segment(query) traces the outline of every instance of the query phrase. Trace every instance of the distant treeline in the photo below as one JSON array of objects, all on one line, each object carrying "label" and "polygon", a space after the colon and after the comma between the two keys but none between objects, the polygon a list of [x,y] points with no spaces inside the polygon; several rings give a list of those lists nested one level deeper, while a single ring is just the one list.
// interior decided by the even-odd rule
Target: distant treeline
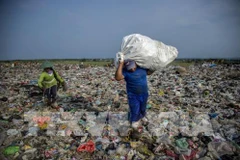
[{"label": "distant treeline", "polygon": [[87,62],[91,61],[96,62],[110,62],[115,60],[113,58],[97,59],[99,58],[91,59],[84,58],[82,59],[39,59],[23,60],[0,60],[0,62],[17,62],[15,61],[20,62],[43,62],[47,60],[50,61],[54,62],[67,61],[72,61],[77,62],[75,61],[83,62]]},{"label": "distant treeline", "polygon": [[181,58],[183,59],[176,59],[173,61],[180,62],[190,62],[201,63],[205,62],[214,63],[228,63],[226,64],[230,63],[239,64],[240,62],[240,58],[228,59],[211,59],[213,58],[209,59],[187,59]]}]

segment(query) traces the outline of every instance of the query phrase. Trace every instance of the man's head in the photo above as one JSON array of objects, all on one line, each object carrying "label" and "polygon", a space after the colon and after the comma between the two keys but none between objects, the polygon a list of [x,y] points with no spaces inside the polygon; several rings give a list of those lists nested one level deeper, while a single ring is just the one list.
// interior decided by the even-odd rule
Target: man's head
[{"label": "man's head", "polygon": [[47,72],[50,70],[54,70],[50,67],[47,67],[43,69]]},{"label": "man's head", "polygon": [[126,71],[134,72],[136,70],[137,66],[135,62],[136,61],[130,60],[126,60],[124,63],[124,67],[128,70]]},{"label": "man's head", "polygon": [[53,68],[49,67],[45,68],[44,67],[44,71],[48,73],[48,74],[52,74],[53,72]]}]

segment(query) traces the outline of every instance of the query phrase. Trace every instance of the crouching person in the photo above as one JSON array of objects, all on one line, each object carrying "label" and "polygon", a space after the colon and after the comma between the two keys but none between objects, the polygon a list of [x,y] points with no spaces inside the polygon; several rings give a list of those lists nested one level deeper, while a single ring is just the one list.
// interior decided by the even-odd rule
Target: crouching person
[{"label": "crouching person", "polygon": [[[38,86],[42,89],[44,97],[47,97],[47,105],[51,105],[53,107],[57,107],[57,102],[56,102],[58,86],[58,83],[60,83],[60,85],[66,86],[66,84],[60,75],[53,69],[53,65],[51,62],[47,61],[45,61],[41,66],[41,67],[43,70],[38,80]],[[65,86],[64,89],[66,88]]]}]

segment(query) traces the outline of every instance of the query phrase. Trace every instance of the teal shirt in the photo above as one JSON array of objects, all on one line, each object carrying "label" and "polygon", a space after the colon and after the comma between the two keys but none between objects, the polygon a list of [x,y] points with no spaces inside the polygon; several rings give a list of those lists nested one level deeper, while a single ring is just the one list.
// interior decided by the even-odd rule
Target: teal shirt
[{"label": "teal shirt", "polygon": [[57,78],[59,82],[60,80],[61,85],[64,81],[59,74],[55,71],[54,71],[56,76],[55,78],[54,73],[50,75],[47,72],[43,71],[40,76],[38,80],[38,86],[41,88],[49,88],[55,85],[57,85]]}]

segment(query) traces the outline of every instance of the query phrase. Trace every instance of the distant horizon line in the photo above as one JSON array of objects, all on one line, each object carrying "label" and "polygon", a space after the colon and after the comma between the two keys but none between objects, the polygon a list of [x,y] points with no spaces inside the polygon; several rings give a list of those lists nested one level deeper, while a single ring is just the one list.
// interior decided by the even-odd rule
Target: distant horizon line
[{"label": "distant horizon line", "polygon": [[[62,60],[113,60],[116,58],[60,58],[58,59],[55,58],[51,59],[16,59],[4,60],[0,60],[0,62],[7,61],[42,61],[51,60],[55,61]],[[236,57],[234,58],[177,58],[174,60],[240,60],[240,57]]]}]

